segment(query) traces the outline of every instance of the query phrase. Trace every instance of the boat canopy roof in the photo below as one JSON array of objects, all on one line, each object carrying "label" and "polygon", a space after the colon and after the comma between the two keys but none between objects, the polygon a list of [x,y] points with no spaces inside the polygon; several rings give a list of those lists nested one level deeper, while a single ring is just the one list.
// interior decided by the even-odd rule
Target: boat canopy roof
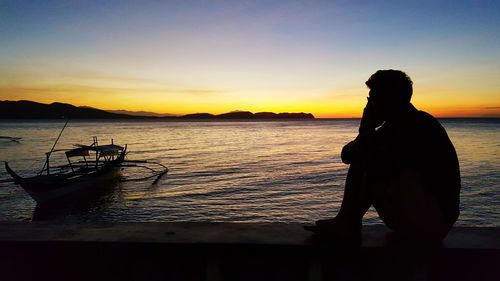
[{"label": "boat canopy roof", "polygon": [[66,151],[65,153],[67,157],[85,156],[89,156],[89,151],[93,151],[97,152],[102,156],[108,156],[117,155],[122,151],[124,150],[124,147],[112,144],[106,145],[97,146],[93,145],[86,145],[76,144],[77,148]]},{"label": "boat canopy roof", "polygon": [[89,156],[89,150],[85,148],[74,148],[76,149],[72,149],[65,152],[66,156],[68,157],[85,156]]}]

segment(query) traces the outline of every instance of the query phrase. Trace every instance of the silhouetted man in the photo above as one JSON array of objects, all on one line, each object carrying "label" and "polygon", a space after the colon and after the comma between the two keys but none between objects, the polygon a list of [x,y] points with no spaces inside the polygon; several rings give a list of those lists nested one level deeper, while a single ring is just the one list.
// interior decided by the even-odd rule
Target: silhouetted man
[{"label": "silhouetted man", "polygon": [[341,156],[343,162],[350,165],[346,181],[343,200],[340,210],[335,218],[316,221],[315,225],[304,227],[308,230],[345,240],[359,239],[362,225],[362,218],[370,206],[374,206],[384,223],[395,232],[411,238],[430,240],[440,240],[444,238],[459,216],[460,173],[456,152],[444,129],[434,117],[427,113],[417,110],[410,102],[412,91],[412,81],[404,72],[396,70],[379,70],[369,78],[366,84],[370,90],[367,104],[364,110],[359,129],[359,134],[356,139],[344,146]]}]

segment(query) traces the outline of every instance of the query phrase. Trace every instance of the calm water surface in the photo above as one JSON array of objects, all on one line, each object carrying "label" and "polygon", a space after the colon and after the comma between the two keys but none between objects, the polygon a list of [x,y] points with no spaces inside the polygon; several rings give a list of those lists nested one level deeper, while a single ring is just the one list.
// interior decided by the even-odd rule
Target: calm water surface
[{"label": "calm water surface", "polygon": [[[347,166],[341,163],[339,154],[343,145],[355,137],[359,120],[319,120],[313,121],[283,122],[94,122],[70,122],[56,148],[69,148],[76,143],[90,144],[93,136],[98,136],[101,144],[109,142],[112,137],[117,144],[128,144],[130,152],[127,159],[147,159],[161,162],[169,167],[170,171],[157,185],[151,185],[151,181],[119,183],[106,193],[77,208],[55,208],[48,213],[36,207],[35,202],[18,186],[11,184],[0,184],[0,215],[2,220],[30,220],[34,218],[63,222],[109,221],[190,221],[287,222],[306,222],[335,215],[340,205]],[[441,120],[455,146],[460,160],[462,177],[461,214],[458,223],[462,225],[500,225],[500,212],[498,208],[500,200],[500,120]],[[45,152],[49,151],[63,124],[62,120],[49,122],[16,122],[0,123],[0,135],[23,137],[22,143],[18,144],[4,141],[0,143],[0,161],[8,161],[15,170],[24,175],[32,175],[43,166]],[[377,214],[371,209],[365,218],[367,223],[380,223]],[[142,171],[131,169],[124,170],[124,176],[141,176]],[[2,166],[0,167],[0,179],[9,178]],[[54,157],[55,162],[65,163],[64,159]]]}]

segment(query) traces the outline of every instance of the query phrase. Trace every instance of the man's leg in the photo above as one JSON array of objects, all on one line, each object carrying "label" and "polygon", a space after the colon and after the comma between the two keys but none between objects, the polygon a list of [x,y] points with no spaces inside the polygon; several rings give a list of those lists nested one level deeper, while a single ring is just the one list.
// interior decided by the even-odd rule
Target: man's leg
[{"label": "man's leg", "polygon": [[355,239],[359,238],[361,230],[363,216],[371,205],[371,195],[366,181],[365,170],[361,165],[354,163],[350,165],[346,179],[344,194],[340,210],[336,217],[332,219],[321,220],[317,221],[315,226],[306,227],[306,229],[317,233],[333,234],[342,239]]},{"label": "man's leg", "polygon": [[[365,170],[358,164],[351,164],[349,168],[346,180],[343,198],[339,212],[336,217],[336,219],[341,219],[345,221],[361,222],[362,218],[371,205],[372,201],[370,192],[366,181]],[[327,223],[335,219],[330,219],[328,220],[321,220],[316,223],[320,224]]]}]

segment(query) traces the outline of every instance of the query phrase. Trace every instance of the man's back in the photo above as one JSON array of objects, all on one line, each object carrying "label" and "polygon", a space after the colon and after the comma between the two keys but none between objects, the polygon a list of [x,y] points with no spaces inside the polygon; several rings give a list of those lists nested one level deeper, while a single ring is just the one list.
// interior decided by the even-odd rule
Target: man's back
[{"label": "man's back", "polygon": [[445,130],[437,120],[426,112],[418,111],[413,106],[410,111],[397,121],[385,124],[377,131],[373,139],[375,143],[373,150],[374,154],[370,157],[369,172],[374,179],[382,177],[390,177],[405,170],[414,170],[423,178],[423,187],[435,197],[439,206],[444,213],[446,222],[452,225],[458,217],[459,211],[460,174],[457,156],[454,148]]}]

